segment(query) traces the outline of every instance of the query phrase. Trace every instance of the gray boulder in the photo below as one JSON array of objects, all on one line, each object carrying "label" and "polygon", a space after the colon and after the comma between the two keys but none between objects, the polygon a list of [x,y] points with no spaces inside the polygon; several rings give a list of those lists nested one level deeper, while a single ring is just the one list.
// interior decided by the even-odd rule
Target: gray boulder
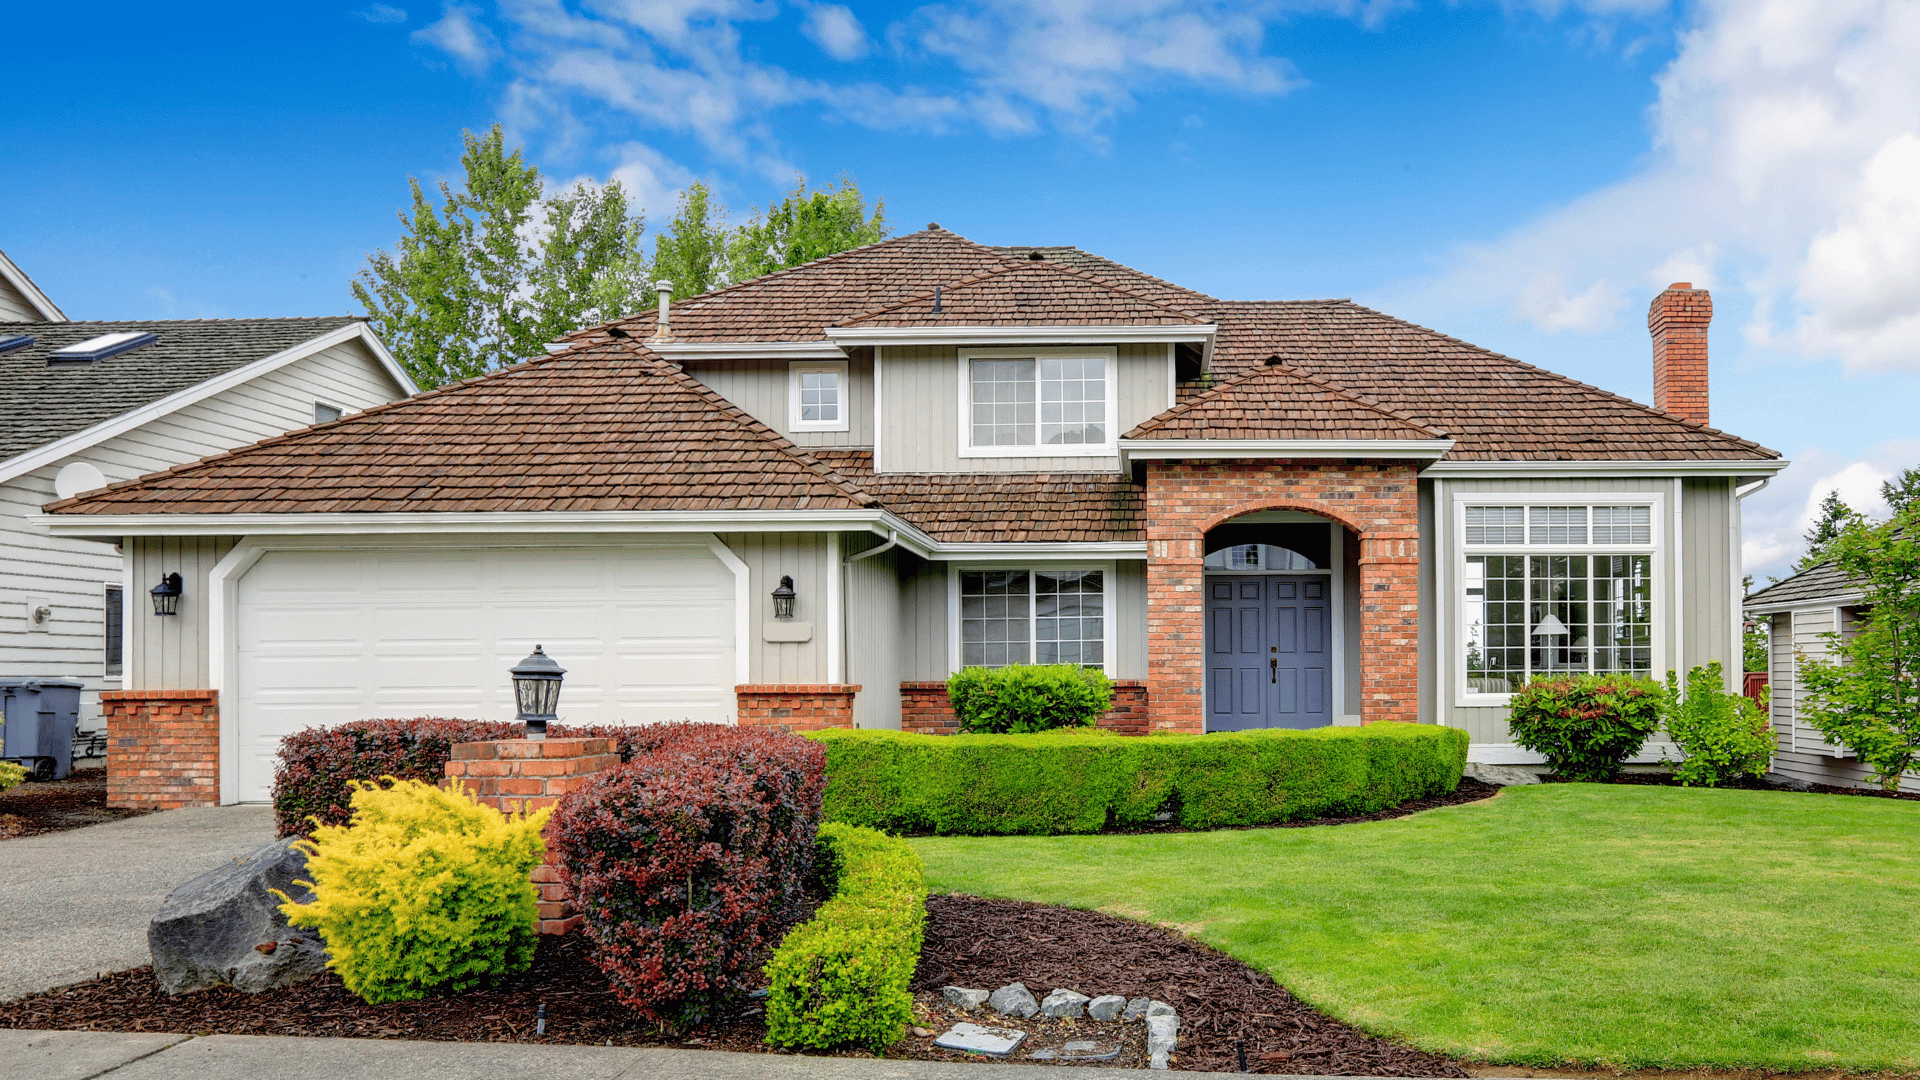
[{"label": "gray boulder", "polygon": [[1127,1004],[1127,999],[1119,995],[1104,995],[1094,998],[1086,1005],[1089,1018],[1100,1021],[1113,1021],[1120,1017]]},{"label": "gray boulder", "polygon": [[988,1001],[989,995],[987,991],[949,985],[943,988],[943,998],[951,1005],[964,1011],[972,1011],[978,1009]]},{"label": "gray boulder", "polygon": [[1069,989],[1056,988],[1048,994],[1041,1004],[1041,1012],[1046,1016],[1054,1018],[1082,1018],[1085,1014],[1085,1005],[1091,1000],[1088,996]]},{"label": "gray boulder", "polygon": [[1124,1022],[1129,1023],[1144,1020],[1149,1005],[1153,1003],[1150,998],[1140,997],[1128,1001],[1120,1018]]},{"label": "gray boulder", "polygon": [[1173,1017],[1177,1015],[1175,1009],[1169,1004],[1155,1000],[1148,1002],[1144,1015],[1150,1020],[1156,1017]]},{"label": "gray boulder", "polygon": [[1483,764],[1470,762],[1465,767],[1464,776],[1495,786],[1513,786],[1538,784],[1542,783],[1538,773],[1524,768]]},{"label": "gray boulder", "polygon": [[1179,1024],[1177,1017],[1171,1014],[1151,1014],[1147,1016],[1149,1069],[1164,1070],[1169,1068],[1168,1058],[1177,1047]]},{"label": "gray boulder", "polygon": [[1028,989],[1021,983],[1017,982],[1002,987],[994,991],[987,1002],[991,1007],[1003,1015],[1030,1018],[1039,1012],[1039,1004]]},{"label": "gray boulder", "polygon": [[278,889],[297,902],[311,901],[311,891],[294,882],[306,875],[306,855],[289,839],[274,842],[177,887],[150,923],[148,938],[155,975],[162,989],[172,996],[217,985],[229,985],[251,994],[300,982],[324,971],[328,958],[322,941],[313,929],[291,927],[279,909],[282,901],[269,890]]}]

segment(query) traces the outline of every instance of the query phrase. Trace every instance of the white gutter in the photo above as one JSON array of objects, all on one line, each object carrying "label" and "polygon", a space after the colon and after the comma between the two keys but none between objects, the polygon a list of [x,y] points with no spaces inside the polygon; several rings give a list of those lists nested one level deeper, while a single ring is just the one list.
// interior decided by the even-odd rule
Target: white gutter
[{"label": "white gutter", "polygon": [[1210,342],[1217,331],[1217,324],[1177,324],[1169,325],[956,326],[950,327],[828,327],[824,332],[836,346],[1036,344],[1066,345],[1165,342]]},{"label": "white gutter", "polygon": [[1785,601],[1765,601],[1743,605],[1743,610],[1749,614],[1769,614],[1856,605],[1865,599],[1864,593],[1859,591],[1829,593],[1816,599]]},{"label": "white gutter", "polygon": [[1455,476],[1537,478],[1540,474],[1698,476],[1720,476],[1776,473],[1791,463],[1783,459],[1740,459],[1718,460],[1683,459],[1633,460],[1504,461],[1449,460],[1437,462],[1424,472],[1429,476]]},{"label": "white gutter", "polygon": [[646,347],[661,358],[676,362],[695,360],[792,359],[847,359],[847,352],[832,342],[702,342],[646,341]]},{"label": "white gutter", "polygon": [[882,554],[898,546],[899,535],[897,530],[890,530],[886,542],[882,545],[859,552],[847,557],[843,561],[843,565],[851,566],[852,564],[877,555]]},{"label": "white gutter", "polygon": [[1318,439],[1284,440],[1228,439],[1122,439],[1118,441],[1123,470],[1129,461],[1181,459],[1288,458],[1345,458],[1438,460],[1456,444],[1449,439]]}]

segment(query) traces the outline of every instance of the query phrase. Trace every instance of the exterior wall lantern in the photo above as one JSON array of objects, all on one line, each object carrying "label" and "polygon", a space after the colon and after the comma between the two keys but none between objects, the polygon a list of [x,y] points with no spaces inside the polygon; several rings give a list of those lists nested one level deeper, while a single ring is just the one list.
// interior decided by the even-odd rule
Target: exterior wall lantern
[{"label": "exterior wall lantern", "polygon": [[779,586],[772,593],[775,617],[784,620],[792,618],[796,594],[791,576],[782,576]]},{"label": "exterior wall lantern", "polygon": [[179,572],[165,574],[157,586],[150,590],[154,611],[157,616],[172,616],[177,614],[177,606],[183,591],[183,580]]},{"label": "exterior wall lantern", "polygon": [[544,653],[541,646],[537,645],[534,652],[510,670],[518,709],[517,719],[525,724],[525,738],[532,740],[545,740],[548,722],[557,720],[557,703],[565,670]]}]

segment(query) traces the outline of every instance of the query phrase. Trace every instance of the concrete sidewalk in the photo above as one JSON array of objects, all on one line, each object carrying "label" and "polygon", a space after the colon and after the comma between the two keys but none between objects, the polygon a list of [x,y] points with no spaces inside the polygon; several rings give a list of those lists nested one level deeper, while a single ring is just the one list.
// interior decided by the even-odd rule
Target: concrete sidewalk
[{"label": "concrete sidewalk", "polygon": [[[835,1058],[662,1049],[217,1035],[206,1037],[54,1031],[0,1030],[0,1080],[86,1080],[107,1075],[112,1080],[528,1080],[652,1080],[811,1080],[828,1077],[852,1080],[1032,1080],[1049,1066],[968,1062],[952,1063]],[[1144,1080],[1146,1071],[1072,1067],[1070,1080]]]},{"label": "concrete sidewalk", "polygon": [[146,937],[148,922],[174,887],[274,839],[271,806],[234,806],[167,811],[59,832],[0,841],[0,981],[0,1002],[151,962]]}]

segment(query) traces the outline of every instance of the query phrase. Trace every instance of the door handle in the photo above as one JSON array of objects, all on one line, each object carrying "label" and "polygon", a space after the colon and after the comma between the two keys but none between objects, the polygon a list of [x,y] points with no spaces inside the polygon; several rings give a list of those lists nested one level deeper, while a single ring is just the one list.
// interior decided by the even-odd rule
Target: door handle
[{"label": "door handle", "polygon": [[1277,685],[1277,657],[1270,657],[1269,661],[1270,667],[1270,682]]}]

